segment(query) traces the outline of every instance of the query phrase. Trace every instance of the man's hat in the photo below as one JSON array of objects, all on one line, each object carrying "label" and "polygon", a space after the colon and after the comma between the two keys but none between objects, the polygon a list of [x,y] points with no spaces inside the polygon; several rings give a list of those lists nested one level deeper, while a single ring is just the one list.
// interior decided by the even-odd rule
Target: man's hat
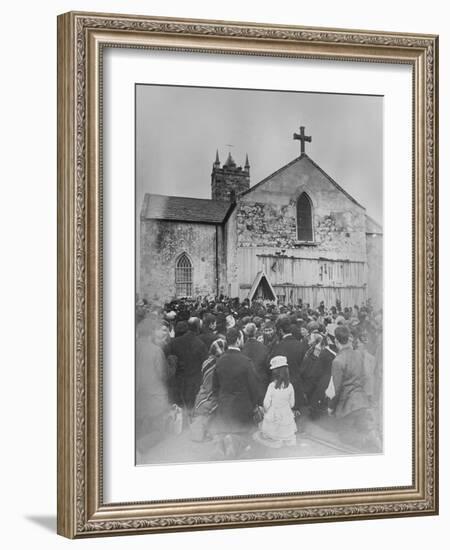
[{"label": "man's hat", "polygon": [[287,357],[283,356],[276,356],[271,359],[270,364],[270,370],[286,366],[288,366],[287,359]]}]

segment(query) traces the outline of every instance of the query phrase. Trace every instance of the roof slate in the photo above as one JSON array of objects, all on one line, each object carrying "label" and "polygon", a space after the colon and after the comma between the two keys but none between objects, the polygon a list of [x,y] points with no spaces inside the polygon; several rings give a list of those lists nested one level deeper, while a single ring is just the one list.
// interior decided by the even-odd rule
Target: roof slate
[{"label": "roof slate", "polygon": [[141,214],[141,219],[154,219],[180,221],[216,224],[222,224],[228,212],[233,205],[229,202],[206,199],[159,195],[147,193],[144,199],[143,208]]}]

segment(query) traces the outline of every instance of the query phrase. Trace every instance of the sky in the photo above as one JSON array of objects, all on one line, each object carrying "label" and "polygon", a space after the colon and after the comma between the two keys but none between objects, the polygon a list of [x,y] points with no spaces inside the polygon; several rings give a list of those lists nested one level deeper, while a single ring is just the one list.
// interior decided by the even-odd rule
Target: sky
[{"label": "sky", "polygon": [[312,137],[312,142],[305,145],[307,154],[342,187],[367,209],[367,213],[382,225],[383,155],[383,98],[379,96],[253,90],[151,85],[136,85],[136,206],[139,213],[145,192],[170,195],[211,198],[211,172],[217,149],[221,163],[225,162],[229,151],[238,165],[244,165],[247,153],[250,165],[250,186],[254,185],[295,158],[300,155],[300,142],[293,140],[293,133],[305,126],[305,134]]}]

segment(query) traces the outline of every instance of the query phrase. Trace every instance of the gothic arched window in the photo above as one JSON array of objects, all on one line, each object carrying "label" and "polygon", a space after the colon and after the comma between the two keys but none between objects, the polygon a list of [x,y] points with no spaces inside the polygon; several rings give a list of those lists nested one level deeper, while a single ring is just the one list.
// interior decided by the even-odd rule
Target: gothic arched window
[{"label": "gothic arched window", "polygon": [[310,198],[304,191],[300,196],[297,201],[297,239],[300,241],[313,241],[312,213],[312,204]]},{"label": "gothic arched window", "polygon": [[192,264],[190,260],[184,252],[178,259],[176,263],[175,271],[175,275],[176,293],[177,297],[188,297],[192,296]]}]

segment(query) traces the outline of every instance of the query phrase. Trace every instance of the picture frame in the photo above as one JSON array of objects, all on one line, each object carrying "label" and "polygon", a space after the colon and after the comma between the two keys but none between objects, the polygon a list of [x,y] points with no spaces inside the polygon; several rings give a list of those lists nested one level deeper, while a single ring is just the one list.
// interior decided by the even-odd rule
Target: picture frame
[{"label": "picture frame", "polygon": [[[202,529],[229,528],[438,514],[438,276],[438,37],[433,35],[300,27],[294,26],[89,13],[71,12],[58,16],[58,512],[57,533],[70,538]],[[412,367],[412,428],[411,484],[398,486],[347,488],[297,492],[240,494],[199,498],[153,499],[150,491],[146,500],[105,502],[103,430],[106,415],[103,408],[104,352],[103,326],[104,322],[104,257],[105,227],[103,223],[104,194],[103,131],[103,55],[106,48],[149,51],[194,52],[203,56],[212,54],[255,57],[266,57],[274,62],[284,58],[375,64],[407,65],[412,68],[411,236],[412,262],[412,335],[410,352]],[[130,377],[134,367],[130,358]]]}]

